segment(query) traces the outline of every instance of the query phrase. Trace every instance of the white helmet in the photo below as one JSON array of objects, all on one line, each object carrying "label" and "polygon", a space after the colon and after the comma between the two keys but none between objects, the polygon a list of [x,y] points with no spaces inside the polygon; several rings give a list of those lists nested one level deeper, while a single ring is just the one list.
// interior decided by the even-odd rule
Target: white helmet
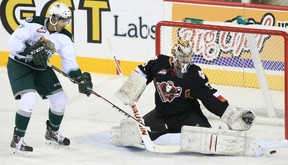
[{"label": "white helmet", "polygon": [[50,17],[50,19],[54,19],[52,20],[57,21],[61,19],[71,19],[71,11],[68,6],[63,3],[55,3],[50,7],[49,11]]},{"label": "white helmet", "polygon": [[[191,63],[193,58],[193,55],[192,48],[188,41],[186,41],[179,39],[178,42],[172,50],[173,60],[174,66],[176,70],[176,72],[180,70],[181,71],[180,73],[182,74],[187,72],[187,70]],[[178,77],[183,77],[180,75],[178,75]]]}]

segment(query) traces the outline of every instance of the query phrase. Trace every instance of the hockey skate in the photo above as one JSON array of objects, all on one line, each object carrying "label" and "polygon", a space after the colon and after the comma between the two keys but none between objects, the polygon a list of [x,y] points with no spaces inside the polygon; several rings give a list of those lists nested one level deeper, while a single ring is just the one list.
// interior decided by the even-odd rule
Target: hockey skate
[{"label": "hockey skate", "polygon": [[33,151],[33,147],[26,145],[25,141],[24,143],[24,138],[22,137],[20,137],[14,134],[12,140],[10,144],[10,146],[12,149],[12,154],[15,155],[13,154],[27,155],[28,153]]},{"label": "hockey skate", "polygon": [[62,135],[61,133],[57,131],[53,131],[50,127],[50,122],[48,119],[46,122],[46,132],[45,136],[46,140],[46,144],[51,145],[57,146],[58,147],[62,146],[64,147],[68,147],[70,144],[70,140]]}]

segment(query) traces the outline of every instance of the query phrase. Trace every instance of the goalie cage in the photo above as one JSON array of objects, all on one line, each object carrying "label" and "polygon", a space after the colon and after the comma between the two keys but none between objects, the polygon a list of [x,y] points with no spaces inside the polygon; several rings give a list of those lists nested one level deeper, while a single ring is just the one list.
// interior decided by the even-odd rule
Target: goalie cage
[{"label": "goalie cage", "polygon": [[[288,139],[288,128],[287,115],[288,109],[286,104],[288,97],[286,96],[287,82],[287,66],[286,66],[288,54],[288,35],[284,28],[272,27],[257,25],[240,25],[233,23],[204,22],[200,24],[168,21],[160,21],[156,26],[156,55],[160,54],[171,55],[171,48],[176,43],[179,38],[189,41],[192,46],[194,55],[193,59],[193,63],[199,65],[208,77],[210,82],[215,88],[219,89],[224,97],[228,100],[230,104],[241,108],[250,109],[257,115],[255,123],[273,125],[280,125],[285,127],[285,139]],[[209,119],[215,115],[204,110]]]}]

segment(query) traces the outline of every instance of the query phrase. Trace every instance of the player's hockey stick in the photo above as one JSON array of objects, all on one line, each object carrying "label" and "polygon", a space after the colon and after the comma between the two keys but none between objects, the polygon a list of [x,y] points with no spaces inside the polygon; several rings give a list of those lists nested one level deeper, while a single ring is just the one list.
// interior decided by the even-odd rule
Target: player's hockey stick
[{"label": "player's hockey stick", "polygon": [[[135,117],[138,121],[138,130],[142,138],[144,144],[147,150],[153,152],[168,153],[172,153],[179,152],[180,150],[180,146],[176,145],[165,146],[161,145],[157,145],[153,143],[150,137],[146,128],[139,124],[140,123],[144,124],[144,122],[142,116],[141,116],[137,107],[136,103],[135,103],[131,105],[131,108]],[[108,37],[107,39],[107,43],[111,53],[114,59],[115,64],[118,72],[123,82],[125,81],[121,68],[117,59],[114,53],[114,51],[110,41]],[[163,128],[166,129],[168,128]]]},{"label": "player's hockey stick", "polygon": [[[101,98],[107,102],[112,105],[112,107],[116,109],[120,112],[124,114],[126,116],[131,118],[137,122],[143,127],[150,131],[152,130],[150,128],[145,126],[144,124],[137,120],[137,116],[138,115],[134,115],[136,116],[136,118],[135,118],[131,115],[114,104],[108,100],[91,89],[88,88],[88,90],[90,90],[92,94],[96,95],[96,96]],[[46,46],[49,45],[50,45],[49,49],[53,55],[54,51],[55,53],[55,47],[53,43],[45,38],[43,35],[37,42],[42,44]],[[69,79],[70,81],[74,83],[79,84],[79,82],[72,78],[67,74],[47,61],[47,65]]]},{"label": "player's hockey stick", "polygon": [[[150,128],[146,128],[146,126],[142,123],[137,120],[139,119],[137,119],[119,107],[110,101],[94,91],[90,88],[87,89],[90,90],[92,94],[97,95],[95,96],[99,97],[107,102],[111,105],[112,105],[112,107],[116,109],[123,114],[128,117],[131,118],[137,122],[138,124],[147,129],[151,129]],[[79,82],[72,78],[67,74],[55,66],[48,62],[47,61],[47,65],[59,73],[66,77],[72,82],[75,84],[79,84]]]}]

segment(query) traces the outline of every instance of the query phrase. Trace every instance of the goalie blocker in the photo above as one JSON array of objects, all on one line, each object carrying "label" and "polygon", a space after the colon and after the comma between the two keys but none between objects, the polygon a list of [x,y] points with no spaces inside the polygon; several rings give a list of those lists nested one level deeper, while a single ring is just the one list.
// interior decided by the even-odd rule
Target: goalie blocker
[{"label": "goalie blocker", "polygon": [[139,74],[134,70],[125,82],[116,93],[115,96],[121,100],[125,104],[130,106],[138,100],[144,91],[146,87],[146,85],[147,79]]}]

